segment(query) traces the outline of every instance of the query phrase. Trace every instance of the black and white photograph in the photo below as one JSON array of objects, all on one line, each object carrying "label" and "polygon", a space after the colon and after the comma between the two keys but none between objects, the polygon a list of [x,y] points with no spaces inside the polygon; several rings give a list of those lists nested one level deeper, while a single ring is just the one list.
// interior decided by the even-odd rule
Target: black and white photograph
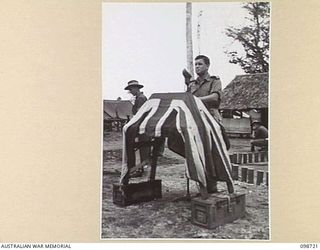
[{"label": "black and white photograph", "polygon": [[270,56],[271,2],[231,2],[127,3],[103,2],[102,7],[102,87],[103,117],[101,183],[101,239],[196,239],[255,240],[267,241],[271,239],[270,182],[272,175],[270,160],[270,114],[270,84],[269,69],[272,62]]}]

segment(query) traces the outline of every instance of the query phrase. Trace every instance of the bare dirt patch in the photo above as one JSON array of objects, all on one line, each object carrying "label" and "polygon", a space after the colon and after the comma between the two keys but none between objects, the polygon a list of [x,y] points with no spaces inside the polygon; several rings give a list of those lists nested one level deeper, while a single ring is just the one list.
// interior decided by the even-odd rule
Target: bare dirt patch
[{"label": "bare dirt patch", "polygon": [[[264,185],[259,186],[235,181],[235,190],[246,194],[246,216],[231,223],[210,230],[191,224],[191,203],[187,201],[175,201],[173,200],[186,194],[186,183],[184,159],[165,148],[164,156],[160,158],[157,170],[157,179],[162,179],[162,199],[146,202],[125,207],[119,207],[113,204],[112,197],[112,184],[119,182],[121,168],[122,144],[121,133],[114,132],[105,136],[103,176],[102,205],[102,238],[108,239],[113,238],[131,238],[135,239],[148,238],[176,238],[231,239],[269,239],[269,207],[268,188]],[[231,152],[245,152],[249,150],[249,139],[231,139]],[[198,190],[195,182],[190,181],[190,191],[192,196],[197,194]],[[147,179],[149,169],[146,169],[144,177],[132,179],[132,182],[139,182]],[[226,185],[223,183],[219,183],[218,187],[221,192],[226,192]]]}]

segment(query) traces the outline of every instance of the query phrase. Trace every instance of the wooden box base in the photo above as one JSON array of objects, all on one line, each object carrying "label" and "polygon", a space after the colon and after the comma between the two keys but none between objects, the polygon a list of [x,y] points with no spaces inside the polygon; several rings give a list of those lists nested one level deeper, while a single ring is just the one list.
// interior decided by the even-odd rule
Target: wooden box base
[{"label": "wooden box base", "polygon": [[192,215],[191,220],[193,224],[204,227],[210,229],[229,223],[244,216],[245,216],[245,194],[234,193],[236,194],[227,194],[223,195],[219,194],[211,194],[209,198],[205,200],[200,198],[196,198],[192,199],[191,204]]},{"label": "wooden box base", "polygon": [[138,183],[134,183],[122,186],[120,190],[120,184],[113,184],[113,203],[120,206],[126,206],[137,203],[149,201],[156,199],[162,198],[161,184],[161,180],[153,180],[155,181],[150,181]]}]

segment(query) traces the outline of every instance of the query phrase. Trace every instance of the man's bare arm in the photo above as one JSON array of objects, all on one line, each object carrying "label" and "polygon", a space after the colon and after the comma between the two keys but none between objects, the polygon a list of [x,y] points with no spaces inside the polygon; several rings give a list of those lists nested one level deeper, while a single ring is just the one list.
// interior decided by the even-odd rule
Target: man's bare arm
[{"label": "man's bare arm", "polygon": [[219,105],[220,97],[219,99],[219,94],[217,93],[213,93],[211,94],[206,96],[200,97],[199,97],[202,102],[206,103],[204,104],[208,104],[210,103],[216,105],[214,106],[218,106]]}]

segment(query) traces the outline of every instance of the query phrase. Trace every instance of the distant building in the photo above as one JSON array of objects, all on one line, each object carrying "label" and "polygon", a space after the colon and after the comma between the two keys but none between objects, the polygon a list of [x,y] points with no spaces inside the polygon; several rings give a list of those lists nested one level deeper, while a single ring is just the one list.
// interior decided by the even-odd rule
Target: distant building
[{"label": "distant building", "polygon": [[122,129],[122,128],[128,121],[132,116],[132,106],[133,106],[131,102],[127,100],[104,100],[104,104],[103,108],[104,114],[104,131],[110,131],[114,128],[119,131]]},{"label": "distant building", "polygon": [[[269,78],[268,73],[258,73],[256,74],[251,74],[239,75],[234,78],[223,90],[222,96],[222,100],[219,108],[222,112],[225,122],[230,123],[227,119],[231,119],[235,117],[245,120],[245,119],[249,119],[249,121],[242,122],[249,125],[252,120],[260,120],[263,125],[268,128],[268,90]],[[250,115],[250,118],[242,118],[248,115]]]}]

